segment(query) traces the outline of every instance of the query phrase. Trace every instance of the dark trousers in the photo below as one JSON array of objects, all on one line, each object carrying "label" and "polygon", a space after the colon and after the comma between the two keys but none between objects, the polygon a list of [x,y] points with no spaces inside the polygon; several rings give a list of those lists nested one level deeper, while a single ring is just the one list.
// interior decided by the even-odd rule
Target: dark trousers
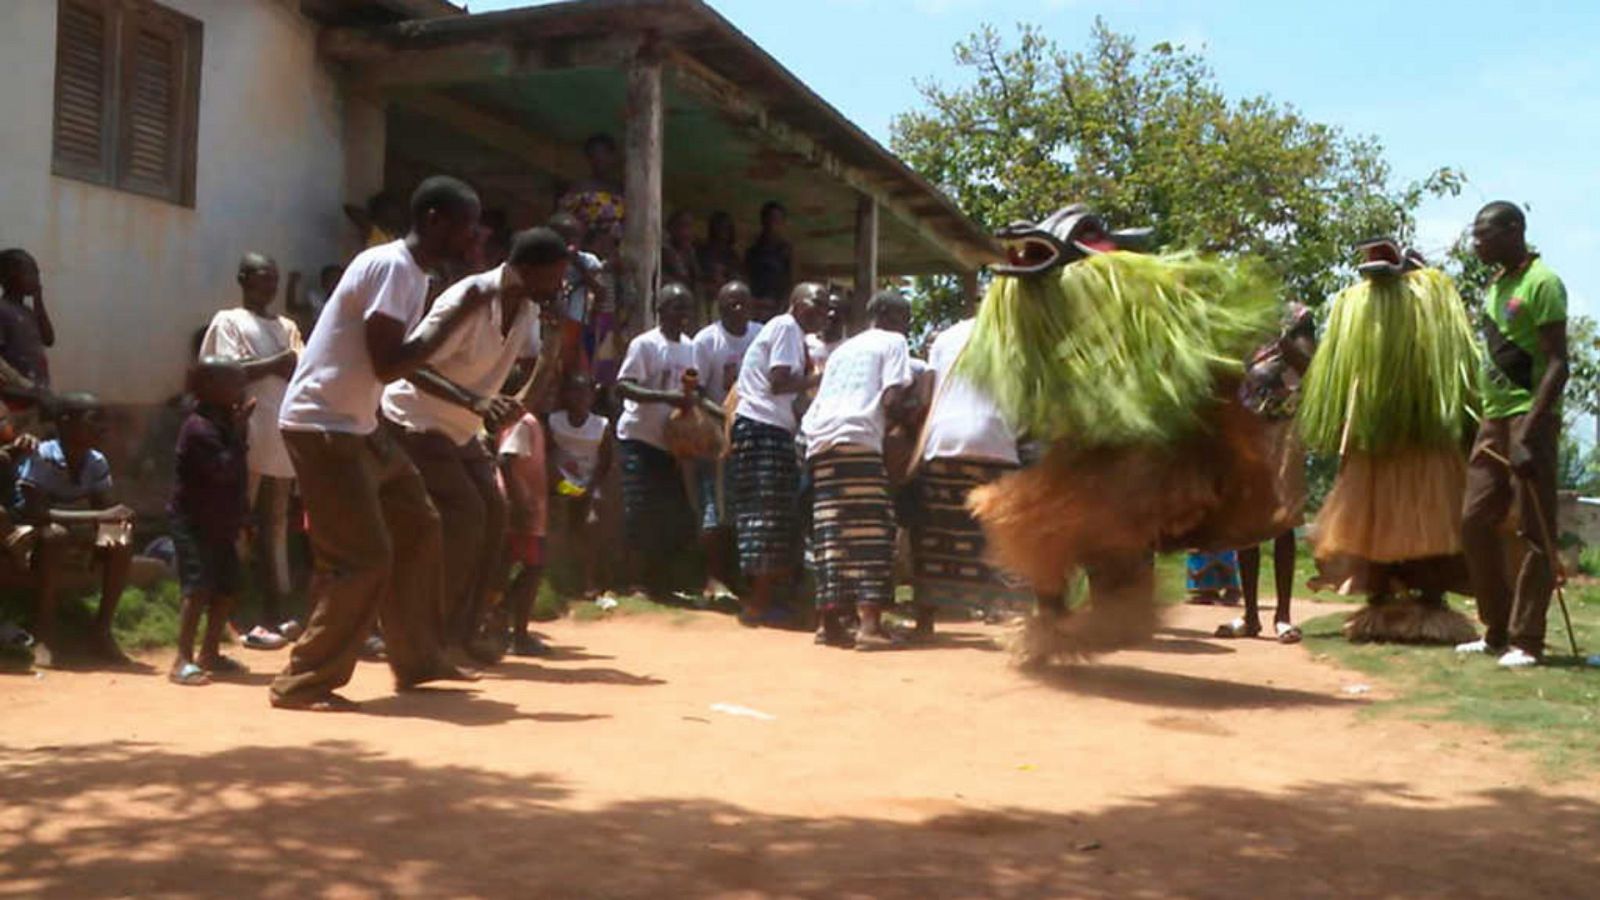
[{"label": "dark trousers", "polygon": [[[1463,519],[1463,545],[1487,643],[1492,647],[1514,646],[1538,658],[1543,653],[1548,608],[1555,581],[1553,562],[1544,552],[1543,534],[1556,535],[1559,417],[1551,417],[1548,424],[1528,436],[1536,471],[1531,483],[1513,474],[1505,465],[1480,451],[1486,448],[1509,460],[1512,436],[1520,432],[1525,420],[1520,418],[1483,421],[1469,461]],[[1514,504],[1519,518],[1519,535],[1531,548],[1513,584],[1508,573],[1501,529]],[[1547,532],[1540,528],[1536,509],[1543,510]]]},{"label": "dark trousers", "polygon": [[288,665],[272,684],[272,693],[281,699],[297,696],[316,698],[348,683],[365,639],[370,635],[375,619],[381,620],[388,659],[399,680],[426,675],[442,663],[435,622],[442,585],[440,524],[418,474],[404,452],[380,429],[369,435],[284,431],[284,435],[309,517],[314,570],[310,588],[310,611],[304,635],[294,644]]},{"label": "dark trousers", "polygon": [[496,475],[495,460],[482,440],[475,437],[458,446],[442,433],[409,431],[387,424],[416,467],[442,524],[444,586],[437,615],[445,644],[463,645],[475,636],[489,591],[502,587],[496,581],[500,575],[508,512]]}]

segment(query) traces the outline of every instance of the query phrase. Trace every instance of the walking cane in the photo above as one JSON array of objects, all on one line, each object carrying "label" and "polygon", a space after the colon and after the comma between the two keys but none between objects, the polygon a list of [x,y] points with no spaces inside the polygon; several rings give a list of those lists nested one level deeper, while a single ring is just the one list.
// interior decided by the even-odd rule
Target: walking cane
[{"label": "walking cane", "polygon": [[1488,446],[1483,446],[1478,452],[1505,466],[1512,475],[1522,480],[1533,501],[1534,511],[1539,523],[1540,536],[1544,551],[1550,561],[1555,577],[1555,592],[1565,625],[1573,655],[1581,660],[1581,652],[1577,644],[1570,615],[1564,594],[1564,587],[1567,577],[1564,564],[1551,537],[1549,523],[1545,516],[1538,490],[1532,478],[1517,473],[1507,458]]}]

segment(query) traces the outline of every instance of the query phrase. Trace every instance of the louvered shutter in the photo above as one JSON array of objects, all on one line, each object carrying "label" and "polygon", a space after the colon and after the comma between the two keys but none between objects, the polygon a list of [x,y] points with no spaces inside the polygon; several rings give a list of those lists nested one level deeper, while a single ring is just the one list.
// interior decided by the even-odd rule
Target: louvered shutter
[{"label": "louvered shutter", "polygon": [[111,160],[115,26],[109,4],[98,0],[68,0],[59,4],[53,145],[53,170],[59,174],[107,184],[112,180]]},{"label": "louvered shutter", "polygon": [[183,98],[185,85],[184,38],[182,27],[153,10],[141,9],[125,18],[124,25],[118,184],[125,189],[177,201],[182,200],[182,166],[184,158]]}]

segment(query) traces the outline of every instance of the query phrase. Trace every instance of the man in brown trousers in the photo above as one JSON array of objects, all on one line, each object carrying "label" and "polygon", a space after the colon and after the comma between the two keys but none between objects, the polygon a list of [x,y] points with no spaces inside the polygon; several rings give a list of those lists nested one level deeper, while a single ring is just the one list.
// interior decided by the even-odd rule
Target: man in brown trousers
[{"label": "man in brown trousers", "polygon": [[306,632],[293,648],[289,664],[271,685],[271,702],[275,707],[327,711],[350,711],[356,705],[334,692],[348,682],[375,617],[382,623],[388,657],[400,690],[438,680],[471,680],[475,677],[445,662],[436,620],[443,583],[440,521],[414,465],[378,424],[377,412],[384,385],[413,373],[477,310],[496,298],[493,290],[476,290],[456,307],[454,315],[416,327],[426,308],[430,269],[465,259],[476,241],[481,207],[475,191],[456,179],[438,176],[423,181],[411,199],[412,228],[405,238],[372,247],[358,255],[345,270],[301,356],[278,417],[307,511],[315,562]]},{"label": "man in brown trousers", "polygon": [[[1470,458],[1463,521],[1463,543],[1485,631],[1482,639],[1458,646],[1458,652],[1493,654],[1502,668],[1515,669],[1538,665],[1543,657],[1548,606],[1555,583],[1555,561],[1548,556],[1547,538],[1556,533],[1557,476],[1563,393],[1569,377],[1566,290],[1560,279],[1529,247],[1525,239],[1526,220],[1521,208],[1502,200],[1483,207],[1471,228],[1475,253],[1482,262],[1498,268],[1485,302],[1484,327],[1487,363],[1483,391],[1483,420]],[[1500,528],[1514,507],[1518,515],[1519,530],[1531,550],[1514,578],[1506,572]]]}]

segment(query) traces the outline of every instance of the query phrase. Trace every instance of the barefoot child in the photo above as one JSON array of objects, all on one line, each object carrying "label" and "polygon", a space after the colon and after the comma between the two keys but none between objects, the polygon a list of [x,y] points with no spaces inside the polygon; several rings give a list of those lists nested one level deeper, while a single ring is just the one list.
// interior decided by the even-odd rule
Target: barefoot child
[{"label": "barefoot child", "polygon": [[530,615],[543,576],[548,505],[545,438],[543,429],[533,413],[527,412],[503,433],[498,450],[500,472],[508,503],[507,566],[520,564],[520,570],[506,590],[506,600],[512,615],[511,654],[518,656],[546,655],[548,648],[528,631]]},{"label": "barefoot child", "polygon": [[586,599],[596,596],[600,589],[597,570],[599,521],[595,502],[597,489],[609,472],[613,449],[608,419],[592,412],[596,391],[593,379],[581,370],[567,374],[560,395],[560,408],[549,416],[546,424],[550,445],[548,455],[549,474],[547,480],[554,498],[555,510],[568,546],[577,548],[583,571],[582,594]]},{"label": "barefoot child", "polygon": [[[237,662],[219,653],[218,642],[239,589],[240,573],[237,540],[247,514],[248,474],[246,440],[247,422],[255,404],[245,399],[247,376],[242,364],[217,357],[201,358],[190,379],[197,406],[180,429],[176,453],[176,478],[168,509],[178,559],[183,598],[181,606],[177,656],[168,677],[176,685],[195,686],[209,683],[209,674],[243,671]],[[201,613],[206,615],[207,623],[198,658],[193,653]]]}]

